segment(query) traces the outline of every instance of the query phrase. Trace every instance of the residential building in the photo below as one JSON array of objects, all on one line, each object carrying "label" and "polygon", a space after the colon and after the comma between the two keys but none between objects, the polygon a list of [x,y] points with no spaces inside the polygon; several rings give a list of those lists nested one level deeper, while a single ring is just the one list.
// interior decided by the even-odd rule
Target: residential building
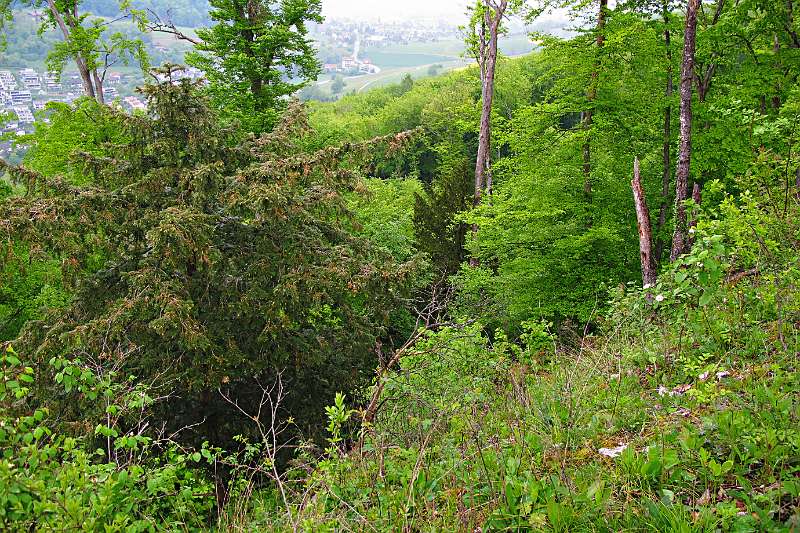
[{"label": "residential building", "polygon": [[26,105],[32,103],[32,95],[31,91],[27,90],[13,90],[9,92],[11,100],[12,105]]},{"label": "residential building", "polygon": [[134,96],[129,96],[123,100],[132,111],[141,110],[146,110],[147,106],[138,98]]},{"label": "residential building", "polygon": [[16,105],[12,107],[12,110],[16,115],[20,123],[25,124],[29,124],[34,123],[35,119],[29,107]]},{"label": "residential building", "polygon": [[359,64],[356,58],[351,56],[347,56],[342,59],[342,69],[346,71],[353,70],[358,68]]},{"label": "residential building", "polygon": [[0,71],[0,88],[4,91],[9,91],[13,90],[17,88],[17,83],[15,78],[11,72],[6,70],[2,70],[4,71]]}]

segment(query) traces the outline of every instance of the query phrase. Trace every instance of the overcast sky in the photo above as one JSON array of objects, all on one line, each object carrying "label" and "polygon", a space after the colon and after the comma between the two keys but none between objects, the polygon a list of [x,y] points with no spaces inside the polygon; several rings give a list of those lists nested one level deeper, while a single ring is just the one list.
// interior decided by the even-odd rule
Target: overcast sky
[{"label": "overcast sky", "polygon": [[[454,25],[464,24],[467,20],[467,7],[474,4],[475,0],[323,0],[323,11],[326,16],[332,18],[346,18],[371,20],[378,19],[418,19],[423,18],[448,20]],[[543,30],[559,34],[563,33],[563,29],[570,26],[566,12],[559,10],[542,16],[538,20],[530,29]],[[609,0],[611,6],[617,0]],[[553,26],[560,28],[554,30]]]},{"label": "overcast sky", "polygon": [[323,10],[326,16],[335,17],[345,17],[362,19],[387,18],[400,18],[459,17],[454,22],[460,22],[466,10],[466,6],[473,3],[469,0],[323,0]]}]

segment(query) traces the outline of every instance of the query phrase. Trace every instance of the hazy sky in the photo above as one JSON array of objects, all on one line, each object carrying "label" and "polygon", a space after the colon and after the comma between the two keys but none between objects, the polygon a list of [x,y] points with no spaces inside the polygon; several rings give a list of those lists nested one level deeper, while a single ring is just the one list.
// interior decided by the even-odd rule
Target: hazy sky
[{"label": "hazy sky", "polygon": [[[378,18],[387,19],[414,19],[425,18],[444,19],[450,21],[454,25],[464,24],[467,20],[467,6],[473,5],[476,0],[323,0],[323,13],[328,17],[374,20]],[[562,30],[553,30],[553,25],[562,29],[568,27],[569,23],[565,12],[560,10],[542,15],[530,29],[540,29],[561,34]],[[615,4],[617,0],[609,0],[610,5]]]},{"label": "hazy sky", "polygon": [[325,15],[333,17],[368,18],[380,18],[457,17],[453,22],[460,22],[466,10],[466,6],[473,3],[469,0],[323,0],[323,10]]}]

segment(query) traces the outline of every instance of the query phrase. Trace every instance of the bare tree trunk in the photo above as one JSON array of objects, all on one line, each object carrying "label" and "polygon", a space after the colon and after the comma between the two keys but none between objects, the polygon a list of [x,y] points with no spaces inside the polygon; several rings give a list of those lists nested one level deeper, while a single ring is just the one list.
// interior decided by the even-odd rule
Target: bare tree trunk
[{"label": "bare tree trunk", "polygon": [[101,104],[105,103],[103,86],[103,82],[98,74],[97,70],[92,70],[92,76],[94,81],[95,93],[95,99]]},{"label": "bare tree trunk", "polygon": [[634,163],[634,177],[631,183],[637,216],[640,248],[640,255],[643,283],[646,288],[655,284],[657,279],[657,273],[656,266],[653,255],[652,244],[653,242],[650,215],[641,181],[639,160],[636,156]]},{"label": "bare tree trunk", "polygon": [[664,111],[663,142],[663,161],[661,201],[656,231],[658,235],[655,247],[655,261],[658,265],[662,261],[665,245],[663,234],[667,219],[671,184],[671,123],[672,109],[671,100],[674,90],[673,70],[672,63],[671,33],[669,25],[669,3],[665,1],[663,6],[664,36],[667,64],[667,78],[665,95],[667,99],[667,104]]},{"label": "bare tree trunk", "polygon": [[608,4],[608,0],[599,0],[599,8],[596,29],[597,34],[596,38],[597,56],[595,60],[589,87],[587,94],[588,108],[584,113],[583,118],[583,125],[586,135],[582,149],[583,157],[584,193],[587,201],[591,201],[593,189],[591,174],[592,169],[591,160],[591,142],[590,133],[593,125],[594,109],[594,103],[597,97],[600,64],[599,53],[603,47],[605,42],[605,32]]},{"label": "bare tree trunk", "polygon": [[680,119],[680,143],[676,176],[676,218],[671,255],[671,261],[675,261],[687,251],[687,216],[685,202],[688,196],[688,183],[691,167],[692,145],[692,85],[695,59],[697,18],[700,0],[688,0],[681,74],[680,92],[681,96]]},{"label": "bare tree trunk", "polygon": [[[491,117],[492,111],[500,24],[508,5],[508,0],[502,0],[498,3],[493,0],[484,0],[486,10],[482,19],[479,34],[480,39],[478,57],[482,89],[482,105],[479,136],[475,170],[475,185],[473,207],[481,205],[485,187],[487,194],[491,193],[492,180],[491,169]],[[474,267],[478,266],[479,260],[473,256],[470,260],[470,265]],[[478,231],[477,225],[473,224],[472,232],[475,236]],[[489,34],[487,42],[486,35],[487,29]]]},{"label": "bare tree trunk", "polygon": [[[775,88],[775,92],[772,99],[772,105],[773,109],[777,110],[781,108],[782,103],[781,96],[781,85],[780,81],[776,81]],[[779,37],[777,33],[773,37],[773,51],[776,57],[780,58],[780,52],[781,50]],[[780,69],[780,63],[779,66]]]},{"label": "bare tree trunk", "polygon": [[491,147],[491,120],[494,92],[494,86],[498,49],[499,29],[502,18],[507,7],[507,0],[503,0],[498,4],[488,0],[485,16],[485,23],[489,33],[486,49],[481,51],[481,57],[485,64],[480,66],[483,73],[482,94],[482,106],[479,137],[475,171],[475,183],[474,206],[480,205],[487,181],[487,171],[490,167]]}]

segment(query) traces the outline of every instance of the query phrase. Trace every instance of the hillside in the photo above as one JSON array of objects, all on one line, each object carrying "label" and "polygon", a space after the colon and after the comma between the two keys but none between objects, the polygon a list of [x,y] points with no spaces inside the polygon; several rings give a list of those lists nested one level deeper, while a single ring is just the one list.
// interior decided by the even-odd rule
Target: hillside
[{"label": "hillside", "polygon": [[[176,26],[191,27],[198,27],[207,25],[210,21],[209,14],[209,0],[134,0],[131,4],[134,8],[146,10],[163,19],[171,20]],[[119,0],[87,0],[81,3],[84,9],[99,16],[108,17],[115,17],[119,11]]]},{"label": "hillside", "polygon": [[[89,95],[50,106],[26,135],[11,134],[27,149],[19,165],[0,159],[0,531],[300,531],[793,532],[800,529],[800,25],[797,1],[639,3],[569,2],[577,30],[566,39],[542,34],[501,40],[508,17],[536,17],[518,4],[480,0],[462,34],[480,64],[447,62],[463,44],[428,35],[443,26],[338,24],[326,29],[341,52],[353,44],[353,55],[330,65],[337,101],[299,101],[293,95],[318,73],[317,54],[302,23],[319,23],[318,3],[253,1],[246,17],[239,4],[225,3],[189,57],[204,80],[173,64],[152,70],[134,113],[106,103],[89,89],[104,86],[98,74],[72,78],[73,89]],[[97,41],[76,40],[72,63],[86,75]],[[396,66],[377,72],[363,59],[359,32],[374,37],[364,50]],[[509,43],[537,50],[514,58],[494,52]],[[373,72],[345,83],[342,71]],[[29,71],[20,83],[39,83]]]}]

